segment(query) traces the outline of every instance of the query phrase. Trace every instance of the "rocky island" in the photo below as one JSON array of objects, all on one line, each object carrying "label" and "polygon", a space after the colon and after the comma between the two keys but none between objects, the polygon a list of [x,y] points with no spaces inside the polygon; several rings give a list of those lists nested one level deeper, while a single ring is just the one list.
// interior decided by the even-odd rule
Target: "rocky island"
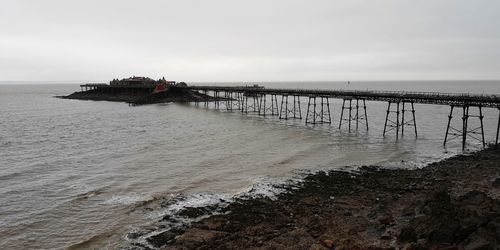
[{"label": "rocky island", "polygon": [[155,80],[148,77],[139,77],[135,76],[122,79],[114,79],[107,84],[103,83],[93,83],[80,85],[81,91],[73,93],[67,96],[56,96],[65,99],[93,100],[98,101],[107,101],[126,102],[130,104],[135,105],[170,102],[192,102],[210,100],[214,100],[214,98],[198,92],[185,89],[175,88],[181,86],[188,86],[185,82],[166,81],[164,77],[158,80]]}]

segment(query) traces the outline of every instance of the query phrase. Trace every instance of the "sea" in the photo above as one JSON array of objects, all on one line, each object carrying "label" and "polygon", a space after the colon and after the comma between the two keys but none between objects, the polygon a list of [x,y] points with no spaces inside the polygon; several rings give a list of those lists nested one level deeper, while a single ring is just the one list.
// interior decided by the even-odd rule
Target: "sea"
[{"label": "sea", "polygon": [[[306,175],[317,171],[334,169],[352,171],[364,165],[374,165],[389,168],[413,169],[463,152],[459,138],[443,145],[450,107],[443,105],[415,104],[418,138],[411,128],[406,128],[404,136],[397,139],[393,131],[384,136],[383,132],[387,103],[366,101],[369,130],[362,126],[349,132],[346,126],[338,129],[342,100],[330,99],[332,124],[306,125],[305,119],[280,120],[276,117],[263,117],[250,113],[220,111],[191,103],[171,103],[137,106],[116,102],[71,100],[54,98],[80,90],[79,83],[1,82],[0,87],[0,249],[77,249],[94,248],[121,249],[147,247],[154,248],[146,239],[169,228],[160,219],[166,216],[174,216],[185,207],[197,207],[229,202],[235,197],[267,196],[272,197],[282,191],[278,185],[299,181]],[[196,85],[259,85],[275,88],[339,89],[360,90],[416,91],[500,95],[500,81],[352,81],[348,82],[278,82],[190,83]],[[486,142],[494,142],[499,114],[497,109],[483,108]],[[481,149],[481,143],[471,138],[468,142],[466,153]],[[451,126],[460,127],[461,115],[456,112]],[[302,117],[306,116],[307,98],[301,98]],[[472,117],[468,126],[472,128],[479,126],[479,119]],[[470,114],[478,114],[477,108],[470,108]]]}]

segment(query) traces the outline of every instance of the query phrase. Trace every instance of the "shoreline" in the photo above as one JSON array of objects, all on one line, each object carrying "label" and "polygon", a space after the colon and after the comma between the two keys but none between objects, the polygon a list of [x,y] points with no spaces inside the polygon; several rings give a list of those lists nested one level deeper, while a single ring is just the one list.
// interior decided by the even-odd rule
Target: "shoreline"
[{"label": "shoreline", "polygon": [[[186,218],[203,218],[188,226],[175,227],[146,239],[152,246],[162,249],[232,249],[239,248],[284,249],[420,249],[454,247],[450,249],[496,249],[500,243],[500,147],[495,146],[467,155],[458,155],[438,162],[432,163],[421,169],[407,170],[400,169],[390,170],[373,166],[360,168],[356,173],[336,171],[320,172],[309,175],[300,183],[282,186],[287,192],[276,195],[276,200],[265,197],[238,199],[223,208],[186,208],[180,215]],[[167,216],[161,220],[167,221],[173,219]],[[208,216],[216,210],[216,215]]]}]

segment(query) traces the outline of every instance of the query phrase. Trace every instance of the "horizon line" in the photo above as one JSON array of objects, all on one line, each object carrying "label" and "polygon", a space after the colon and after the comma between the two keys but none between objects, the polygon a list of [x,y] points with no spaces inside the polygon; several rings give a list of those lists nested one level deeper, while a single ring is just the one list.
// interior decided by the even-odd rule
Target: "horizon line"
[{"label": "horizon line", "polygon": [[[455,81],[453,82],[480,81],[487,82],[500,81],[500,79],[435,79],[415,80],[411,80],[408,79],[404,80],[280,80],[276,81],[270,80],[257,81],[247,80],[225,81],[184,81],[187,83],[285,83],[302,82],[306,83],[311,82],[348,82],[352,83],[359,82],[414,82],[437,81],[448,82]],[[35,83],[58,84],[65,84],[88,83],[106,83],[109,81],[89,80],[0,80],[0,84],[12,84],[16,83],[23,84]],[[184,82],[182,81],[175,81],[178,82]]]}]

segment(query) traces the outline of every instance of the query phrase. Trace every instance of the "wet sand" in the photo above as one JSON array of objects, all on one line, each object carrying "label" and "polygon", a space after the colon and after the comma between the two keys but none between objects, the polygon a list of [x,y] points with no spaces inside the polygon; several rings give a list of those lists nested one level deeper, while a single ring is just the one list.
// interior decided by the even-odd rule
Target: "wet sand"
[{"label": "wet sand", "polygon": [[[459,155],[417,170],[388,170],[377,167],[363,167],[355,173],[334,171],[317,173],[306,177],[302,183],[286,186],[288,192],[280,194],[273,200],[265,197],[238,200],[219,211],[220,215],[213,215],[193,224],[188,228],[176,228],[149,238],[149,243],[161,249],[499,249],[500,240],[500,147],[486,149],[470,155]],[[187,208],[182,216],[193,218],[201,216],[211,208]]]}]

